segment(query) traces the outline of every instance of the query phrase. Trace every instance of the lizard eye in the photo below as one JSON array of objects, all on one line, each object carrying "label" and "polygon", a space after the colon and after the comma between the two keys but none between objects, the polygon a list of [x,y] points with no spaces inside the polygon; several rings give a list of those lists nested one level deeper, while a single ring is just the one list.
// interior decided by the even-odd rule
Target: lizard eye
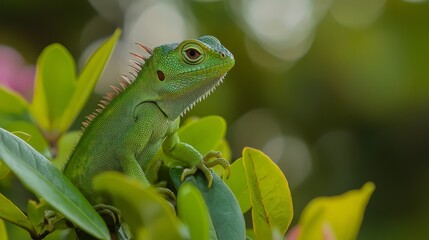
[{"label": "lizard eye", "polygon": [[203,50],[198,46],[194,44],[187,44],[189,45],[185,45],[182,51],[183,59],[186,63],[194,65],[195,64],[199,64],[204,58]]},{"label": "lizard eye", "polygon": [[201,54],[195,49],[191,49],[193,48],[189,49],[185,51],[187,58],[191,60],[195,60],[198,59],[198,58]]}]

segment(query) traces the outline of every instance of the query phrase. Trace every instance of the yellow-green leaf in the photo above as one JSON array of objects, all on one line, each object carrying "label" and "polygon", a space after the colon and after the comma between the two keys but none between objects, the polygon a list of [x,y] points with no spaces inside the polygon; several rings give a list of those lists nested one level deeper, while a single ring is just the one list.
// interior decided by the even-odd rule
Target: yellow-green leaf
[{"label": "yellow-green leaf", "polygon": [[1,218],[0,221],[0,239],[4,240],[8,240],[7,230],[4,222]]},{"label": "yellow-green leaf", "polygon": [[23,97],[12,91],[1,86],[0,87],[0,126],[3,126],[10,121],[19,120],[24,120],[27,116],[28,108],[28,104]]},{"label": "yellow-green leaf", "polygon": [[193,146],[197,150],[203,154],[204,154],[216,148],[225,135],[226,129],[226,122],[222,117],[218,116],[208,116],[191,122],[179,129],[178,133],[180,137],[181,141],[185,142]]},{"label": "yellow-green leaf", "polygon": [[37,62],[37,68],[34,95],[30,108],[33,117],[41,128],[50,132],[56,133],[59,132],[59,124],[64,112],[68,105],[75,90],[75,63],[70,53],[61,44],[52,44],[44,49]]},{"label": "yellow-green leaf", "polygon": [[273,230],[276,229],[283,235],[289,226],[293,216],[293,208],[291,195],[287,180],[277,165],[265,154],[258,150],[246,147],[243,151],[243,161],[246,174],[252,208],[252,218],[256,240],[271,239]]},{"label": "yellow-green leaf", "polygon": [[335,235],[336,239],[347,240],[351,240],[356,239],[363,217],[366,206],[376,186],[371,182],[364,185],[360,190],[352,190],[338,196],[326,197],[320,197],[312,200],[304,210],[301,216],[299,223],[301,227],[300,240],[323,240],[324,228],[330,227]]},{"label": "yellow-green leaf", "polygon": [[14,134],[16,135],[25,141],[40,153],[46,157],[49,158],[51,157],[51,153],[49,147],[49,146],[39,129],[32,123],[24,121],[17,121],[7,124],[7,125],[5,129],[13,133],[25,133],[25,135],[18,134]]},{"label": "yellow-green leaf", "polygon": [[115,172],[104,172],[94,178],[93,182],[95,190],[106,192],[110,194],[115,204],[121,211],[127,224],[129,224],[136,239],[159,239],[172,240],[181,239],[178,230],[178,223],[172,209],[168,204],[166,200],[156,193],[154,189],[145,187],[139,181],[131,179],[122,174]]},{"label": "yellow-green leaf", "polygon": [[8,221],[9,222],[21,227],[25,229],[29,232],[31,233],[35,233],[35,229],[33,227],[31,223],[22,211],[8,199],[3,195],[0,192],[0,218]]},{"label": "yellow-green leaf", "polygon": [[58,143],[58,150],[57,155],[52,161],[52,162],[58,169],[63,170],[67,162],[69,156],[75,146],[79,140],[81,133],[80,131],[71,131],[73,132],[68,132],[62,135],[59,140]]},{"label": "yellow-green leaf", "polygon": [[61,123],[59,125],[59,129],[62,131],[66,131],[74,121],[79,114],[92,93],[97,82],[118,40],[121,33],[121,29],[117,29],[112,36],[105,41],[91,56],[87,62],[79,77],[75,83],[75,87],[76,89],[70,100],[67,102],[67,106],[61,119]]},{"label": "yellow-green leaf", "polygon": [[193,184],[189,182],[185,182],[179,189],[177,197],[177,207],[180,218],[183,222],[185,224],[188,226],[191,239],[205,240],[209,240],[209,232],[211,224],[209,217],[209,212],[205,203],[203,197],[197,188]]},{"label": "yellow-green leaf", "polygon": [[[199,119],[195,118],[191,120],[186,121],[187,123],[180,128],[178,132],[181,141],[189,144],[192,146],[203,155],[207,153],[212,150],[215,150],[224,138],[226,130],[226,122],[221,116],[207,116]],[[178,162],[170,157],[164,154],[162,149],[156,154],[155,158],[159,159],[163,159],[166,165],[170,167],[179,166],[183,164],[182,162]]]},{"label": "yellow-green leaf", "polygon": [[242,213],[244,213],[248,211],[251,207],[250,196],[248,187],[247,182],[247,177],[242,158],[240,158],[233,163],[230,170],[231,172],[230,176],[225,182],[229,187],[234,194],[239,203]]}]

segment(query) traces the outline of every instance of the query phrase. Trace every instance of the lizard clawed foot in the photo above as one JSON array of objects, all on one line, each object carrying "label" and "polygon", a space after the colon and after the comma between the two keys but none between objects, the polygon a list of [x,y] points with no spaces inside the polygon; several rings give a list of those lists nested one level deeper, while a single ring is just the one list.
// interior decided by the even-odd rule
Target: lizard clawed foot
[{"label": "lizard clawed foot", "polygon": [[[198,169],[202,171],[206,177],[206,178],[208,182],[208,187],[211,188],[213,181],[213,177],[212,173],[209,168],[218,165],[220,165],[225,168],[225,173],[227,177],[229,176],[230,172],[230,166],[229,162],[222,157],[221,152],[217,151],[211,151],[205,155],[202,161],[199,162],[195,165],[193,167],[184,169],[182,174],[181,177],[181,181],[185,181],[183,180],[188,176],[195,174],[195,173]],[[212,160],[209,160],[213,158],[216,158]]]},{"label": "lizard clawed foot", "polygon": [[106,224],[109,228],[113,227],[118,224],[119,224],[121,219],[121,215],[120,210],[113,206],[104,204],[99,204],[94,206],[95,209],[103,219],[106,223]]},{"label": "lizard clawed foot", "polygon": [[203,160],[204,160],[205,164],[208,168],[215,167],[213,166],[219,165],[223,167],[225,171],[224,174],[227,179],[230,175],[230,163],[225,159],[223,157],[220,151],[213,151],[213,150],[206,154],[206,155]]},{"label": "lizard clawed foot", "polygon": [[158,187],[156,188],[159,194],[163,195],[166,199],[170,199],[174,201],[176,201],[176,197],[174,193],[169,189],[165,187]]},{"label": "lizard clawed foot", "polygon": [[157,192],[164,197],[167,201],[171,209],[175,212],[175,204],[176,200],[177,200],[175,195],[171,190],[166,187],[168,182],[162,181],[155,184],[154,183],[154,187],[156,187]]},{"label": "lizard clawed foot", "polygon": [[169,206],[172,210],[174,213],[175,211],[175,207],[176,197],[174,193],[169,189],[165,187],[157,187],[156,189],[160,195],[161,194],[164,197]]}]

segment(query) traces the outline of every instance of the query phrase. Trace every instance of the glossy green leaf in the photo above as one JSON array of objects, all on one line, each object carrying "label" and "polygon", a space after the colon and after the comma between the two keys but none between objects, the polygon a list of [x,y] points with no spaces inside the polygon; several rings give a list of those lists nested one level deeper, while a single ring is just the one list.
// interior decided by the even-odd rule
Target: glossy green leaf
[{"label": "glossy green leaf", "polygon": [[86,64],[79,77],[75,83],[75,89],[74,93],[71,98],[66,107],[60,123],[59,128],[62,131],[66,131],[74,121],[79,114],[92,93],[97,82],[120,36],[122,30],[117,29],[112,36],[103,43],[91,56],[88,60]]},{"label": "glossy green leaf", "polygon": [[52,157],[51,156],[49,146],[39,129],[33,124],[28,122],[22,121],[17,121],[7,124],[6,128],[4,128],[10,132],[14,133],[16,132],[25,133],[25,135],[18,134],[14,134],[16,135],[25,141],[43,155],[48,158]]},{"label": "glossy green leaf", "polygon": [[230,173],[231,173],[229,177],[225,182],[234,194],[239,203],[242,213],[246,212],[251,209],[250,195],[247,183],[247,177],[242,157],[234,162],[231,166]]},{"label": "glossy green leaf", "polygon": [[67,107],[75,90],[75,63],[70,53],[61,44],[52,44],[44,49],[38,59],[34,94],[30,109],[33,117],[41,128],[51,132],[58,132],[60,120],[64,113],[64,111]]},{"label": "glossy green leaf", "polygon": [[25,214],[15,205],[8,199],[3,195],[0,192],[0,218],[5,220],[27,230],[27,231],[31,233],[35,233],[35,228],[34,230],[33,226]]},{"label": "glossy green leaf", "polygon": [[[193,118],[190,120],[186,120],[184,125],[179,129],[178,134],[181,141],[189,144],[192,146],[202,154],[205,154],[212,150],[215,150],[221,142],[225,135],[226,129],[226,122],[222,117],[218,116],[209,116],[201,118]],[[170,167],[180,166],[184,163],[179,162],[164,154],[161,149],[154,158],[163,159],[166,165]]]},{"label": "glossy green leaf", "polygon": [[68,179],[44,157],[38,152],[24,141],[3,129],[0,128],[0,157],[23,183],[32,191],[40,197],[43,197],[49,204],[73,223],[92,235],[101,239],[110,239],[108,230],[104,222],[89,203]]},{"label": "glossy green leaf", "polygon": [[255,235],[257,240],[268,239],[272,239],[272,233],[273,229],[277,229],[283,235],[289,226],[293,217],[293,208],[291,195],[287,180],[277,165],[267,156],[261,151],[248,147],[243,150],[243,163],[246,173],[252,208],[252,217]]},{"label": "glossy green leaf", "polygon": [[225,135],[226,129],[226,122],[222,117],[218,116],[208,116],[191,122],[179,129],[178,133],[181,141],[185,142],[193,146],[197,150],[201,153],[204,154],[216,148]]},{"label": "glossy green leaf", "polygon": [[177,204],[178,212],[180,219],[189,227],[190,236],[192,240],[214,240],[209,238],[209,232],[211,223],[208,215],[209,213],[207,207],[201,194],[195,186],[191,183],[185,182],[180,188],[178,192],[177,199]]},{"label": "glossy green leaf", "polygon": [[1,218],[0,221],[0,239],[4,240],[8,240],[7,230],[4,222]]},{"label": "glossy green leaf", "polygon": [[23,97],[12,91],[1,86],[0,87],[0,126],[4,126],[10,121],[18,120],[22,120],[26,119],[27,112],[29,107],[27,102]]},{"label": "glossy green leaf", "polygon": [[58,169],[63,170],[68,160],[69,156],[79,140],[80,137],[82,133],[79,131],[75,131],[71,132],[68,132],[62,135],[59,140],[57,145],[57,149],[58,149],[57,155],[52,161],[52,162]]},{"label": "glossy green leaf", "polygon": [[[217,175],[213,174],[213,185],[209,190],[207,181],[203,173],[199,171],[194,175],[188,177],[184,182],[190,182],[198,188],[202,195],[209,211],[211,220],[218,239],[223,240],[237,239],[238,240],[246,238],[246,231],[244,219],[237,201],[234,195],[228,187]],[[180,190],[182,183],[180,177],[183,169],[179,168],[170,169],[170,175],[176,189]]]},{"label": "glossy green leaf", "polygon": [[178,230],[178,223],[173,211],[165,199],[158,195],[154,189],[144,187],[141,182],[129,178],[122,174],[115,172],[104,172],[94,178],[93,182],[94,188],[98,191],[103,191],[109,193],[115,204],[121,211],[125,220],[130,227],[136,239],[159,239],[172,240],[181,239]]},{"label": "glossy green leaf", "polygon": [[333,233],[337,239],[348,240],[356,239],[363,217],[366,206],[375,188],[374,183],[368,182],[360,190],[352,190],[338,196],[326,197],[320,197],[311,201],[304,210],[301,216],[299,223],[301,227],[301,233],[298,239],[303,240],[323,240],[324,229],[328,226],[332,229]]}]

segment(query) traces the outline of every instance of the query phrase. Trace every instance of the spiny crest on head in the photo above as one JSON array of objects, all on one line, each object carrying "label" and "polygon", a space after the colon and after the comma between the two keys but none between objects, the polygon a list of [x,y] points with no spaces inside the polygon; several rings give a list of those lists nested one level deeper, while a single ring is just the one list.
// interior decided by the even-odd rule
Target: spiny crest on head
[{"label": "spiny crest on head", "polygon": [[120,88],[114,85],[110,85],[113,91],[107,92],[103,99],[98,104],[98,108],[94,112],[87,116],[86,115],[86,120],[82,124],[82,130],[84,131],[90,124],[103,110],[111,101],[128,87],[136,78],[138,74],[142,69],[143,65],[153,53],[152,49],[140,43],[134,43],[138,46],[144,50],[150,56],[147,57],[137,53],[131,52],[129,53],[138,60],[132,59],[129,60],[131,64],[128,65],[131,69],[130,73],[129,71],[130,76],[128,75],[122,74],[118,82],[119,82]]}]

